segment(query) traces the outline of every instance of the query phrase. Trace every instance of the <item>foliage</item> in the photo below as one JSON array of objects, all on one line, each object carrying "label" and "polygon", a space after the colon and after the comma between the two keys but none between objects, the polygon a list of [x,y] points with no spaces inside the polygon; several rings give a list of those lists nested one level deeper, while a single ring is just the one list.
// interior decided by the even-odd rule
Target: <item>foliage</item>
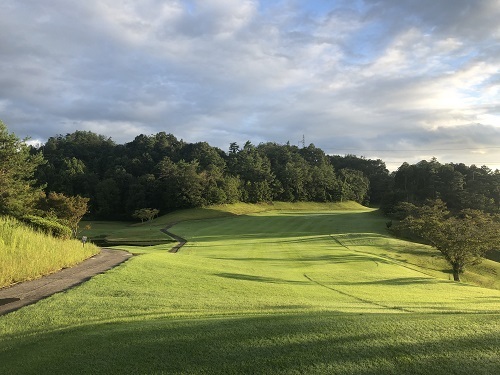
[{"label": "foliage", "polygon": [[382,201],[384,197],[391,188],[392,180],[384,162],[380,159],[374,160],[349,154],[344,156],[334,155],[329,156],[330,161],[336,170],[348,169],[362,172],[365,177],[369,180],[369,190],[365,199],[368,199],[371,204],[379,205]]},{"label": "foliage", "polygon": [[351,200],[360,203],[365,203],[369,190],[369,180],[361,171],[344,168],[339,171],[341,183],[340,201],[348,200],[347,201]]},{"label": "foliage", "polygon": [[382,207],[385,212],[389,214],[393,213],[399,202],[405,201],[418,205],[424,204],[427,199],[440,199],[446,203],[449,209],[455,212],[468,208],[484,211],[490,213],[500,213],[500,170],[493,171],[485,166],[479,168],[474,165],[469,167],[459,163],[441,164],[434,158],[429,161],[424,160],[414,165],[403,163],[394,174],[394,184],[392,189],[385,195]]},{"label": "foliage", "polygon": [[500,220],[479,210],[463,209],[458,216],[451,215],[443,201],[436,200],[419,207],[407,203],[400,209],[408,215],[399,223],[393,227],[393,231],[409,230],[426,240],[440,251],[452,268],[455,281],[460,281],[460,276],[467,266],[479,264],[487,251],[495,249],[500,241]]},{"label": "foliage", "polygon": [[25,215],[20,219],[27,224],[35,230],[43,231],[44,233],[58,238],[67,239],[71,238],[72,234],[71,228],[51,219],[36,216],[32,215]]},{"label": "foliage", "polygon": [[492,171],[486,167],[467,166],[459,163],[441,164],[435,159],[414,164],[403,163],[397,171],[390,175],[382,159],[373,160],[353,155],[329,155],[312,144],[301,147],[271,142],[254,145],[248,141],[242,147],[233,141],[226,152],[205,142],[187,143],[170,134],[139,135],[131,142],[116,146],[111,139],[88,132],[77,132],[50,138],[38,151],[43,153],[48,163],[38,168],[37,175],[40,185],[47,184],[47,190],[88,197],[90,214],[93,218],[128,219],[136,210],[146,207],[158,207],[163,214],[178,209],[239,202],[253,203],[279,201],[297,202],[302,201],[329,202],[344,200],[355,200],[364,204],[380,205],[385,213],[392,214],[399,202],[405,201],[418,205],[423,204],[426,199],[442,199],[453,212],[467,208],[476,209],[491,213],[500,213],[500,171]]},{"label": "foliage", "polygon": [[140,219],[142,223],[145,220],[150,221],[159,214],[159,210],[158,209],[146,208],[141,208],[143,209],[136,210],[133,215],[133,217]]},{"label": "foliage", "polygon": [[75,238],[78,230],[78,225],[83,216],[88,212],[88,205],[89,198],[85,198],[78,196],[72,196],[68,197],[61,193],[50,192],[47,196],[39,201],[39,208],[48,215],[52,215],[56,217],[58,221],[70,228]]},{"label": "foliage", "polygon": [[38,198],[42,193],[40,188],[35,187],[35,183],[34,174],[36,169],[44,163],[42,155],[30,155],[30,147],[24,142],[27,140],[20,140],[14,133],[9,133],[4,123],[0,121],[0,214],[13,215],[11,216],[20,217],[31,212]]},{"label": "foliage", "polygon": [[[171,134],[159,133],[151,136],[141,135],[125,145],[115,145],[110,139],[87,132],[77,132],[51,138],[40,150],[48,160],[47,165],[38,169],[39,182],[47,184],[47,190],[89,197],[90,216],[114,219],[131,217],[137,209],[157,206],[163,214],[177,209],[241,202],[253,203],[277,201],[305,201],[328,202],[353,199],[367,203],[368,199],[366,177],[359,172],[359,178],[350,179],[340,186],[339,177],[326,154],[313,145],[301,148],[287,144],[265,143],[255,146],[248,141],[241,149],[235,141],[230,145],[228,154],[204,142],[190,144],[178,140]],[[342,189],[350,194],[342,196]],[[362,187],[353,186],[362,181]],[[89,147],[85,149],[85,142],[89,142]]]}]

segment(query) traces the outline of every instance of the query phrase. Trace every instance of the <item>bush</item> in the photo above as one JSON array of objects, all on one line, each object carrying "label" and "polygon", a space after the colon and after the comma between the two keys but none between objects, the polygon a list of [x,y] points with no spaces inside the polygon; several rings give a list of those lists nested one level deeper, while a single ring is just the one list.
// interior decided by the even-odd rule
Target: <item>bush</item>
[{"label": "bush", "polygon": [[72,230],[68,227],[57,222],[53,220],[32,215],[25,215],[20,219],[25,223],[32,227],[33,229],[41,231],[47,234],[57,238],[67,239],[71,238],[72,234]]}]

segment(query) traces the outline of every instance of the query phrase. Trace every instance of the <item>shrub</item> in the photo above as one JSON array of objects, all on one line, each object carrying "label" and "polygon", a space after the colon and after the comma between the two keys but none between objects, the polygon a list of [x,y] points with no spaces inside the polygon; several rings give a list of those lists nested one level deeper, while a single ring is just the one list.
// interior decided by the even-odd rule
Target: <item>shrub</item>
[{"label": "shrub", "polygon": [[32,227],[33,229],[38,230],[57,238],[68,239],[72,237],[72,232],[70,228],[57,222],[53,220],[32,215],[25,215],[20,219],[25,223]]}]

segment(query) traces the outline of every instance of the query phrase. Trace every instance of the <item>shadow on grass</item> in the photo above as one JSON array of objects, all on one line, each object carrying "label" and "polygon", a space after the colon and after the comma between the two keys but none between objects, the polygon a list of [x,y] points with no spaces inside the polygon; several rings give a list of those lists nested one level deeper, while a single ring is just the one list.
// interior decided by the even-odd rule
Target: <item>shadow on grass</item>
[{"label": "shadow on grass", "polygon": [[215,275],[220,277],[233,279],[245,281],[250,281],[267,283],[280,284],[309,284],[309,282],[305,281],[288,280],[284,279],[268,277],[257,276],[253,275],[242,274],[230,273],[220,273]]},{"label": "shadow on grass", "polygon": [[154,373],[181,374],[357,374],[361,375],[376,374],[494,374],[498,369],[498,316],[450,315],[389,314],[361,315],[321,313],[307,313],[256,317],[179,320],[161,319],[100,324],[64,329],[49,333],[25,336],[5,341],[0,353],[3,374],[68,374],[72,373],[95,374],[149,374]]},{"label": "shadow on grass", "polygon": [[232,218],[231,220],[245,221],[237,226],[233,226],[229,229],[223,225],[218,225],[211,228],[210,236],[201,236],[194,239],[197,242],[208,242],[228,236],[228,232],[230,232],[230,236],[236,238],[257,238],[276,237],[279,232],[279,238],[306,236],[317,236],[341,233],[345,233],[348,227],[350,233],[368,233],[385,234],[385,226],[384,222],[385,218],[378,212],[350,212],[337,212],[323,213],[319,215],[314,213],[281,213],[275,216],[247,216],[243,215]]},{"label": "shadow on grass", "polygon": [[241,261],[248,262],[246,261],[269,262],[292,263],[301,262],[316,262],[337,264],[341,264],[357,262],[371,262],[388,264],[392,264],[394,263],[374,256],[346,253],[346,254],[333,255],[333,254],[314,256],[309,255],[305,256],[287,257],[239,257],[209,257],[212,259],[216,259],[237,261]]},{"label": "shadow on grass", "polygon": [[427,284],[437,284],[450,283],[450,281],[445,280],[441,280],[433,278],[408,277],[407,277],[405,278],[397,278],[377,280],[370,281],[356,282],[335,282],[334,285],[389,285],[393,286],[414,285],[418,284],[422,285]]}]

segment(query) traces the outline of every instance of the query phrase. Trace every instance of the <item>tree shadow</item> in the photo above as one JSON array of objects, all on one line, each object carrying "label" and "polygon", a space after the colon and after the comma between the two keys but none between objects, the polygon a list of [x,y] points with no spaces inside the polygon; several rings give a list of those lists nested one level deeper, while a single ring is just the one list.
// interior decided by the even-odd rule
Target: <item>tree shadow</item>
[{"label": "tree shadow", "polygon": [[432,278],[416,277],[406,277],[404,278],[396,278],[376,280],[371,281],[355,282],[335,282],[334,285],[347,285],[345,286],[354,285],[381,285],[400,286],[420,284],[420,285],[431,284],[437,284],[450,283],[446,280],[440,280]]},{"label": "tree shadow", "polygon": [[250,317],[238,317],[199,319],[171,319],[161,318],[96,324],[62,329],[52,332],[27,335],[7,340],[0,356],[3,371],[10,374],[37,373],[55,374],[76,373],[109,374],[151,373],[188,374],[315,374],[334,373],[366,375],[371,374],[495,374],[498,369],[498,325],[481,316],[457,314],[343,314],[328,312],[309,312]]},{"label": "tree shadow", "polygon": [[277,284],[309,284],[309,282],[305,281],[288,280],[279,278],[267,277],[251,275],[246,274],[230,273],[219,273],[214,275],[221,277],[238,280],[257,282]]},{"label": "tree shadow", "polygon": [[306,256],[298,255],[295,257],[280,258],[276,257],[209,257],[213,259],[250,262],[256,261],[257,262],[279,262],[284,263],[309,262],[313,263],[316,262],[337,264],[341,264],[357,262],[371,262],[389,264],[393,264],[392,262],[374,256],[355,254],[357,253],[346,253],[344,254],[332,254],[313,256],[310,255]]},{"label": "tree shadow", "polygon": [[[366,212],[362,211],[358,212],[340,212],[319,213],[281,213],[271,218],[268,216],[258,216],[244,215],[232,217],[231,220],[245,221],[245,225],[232,226],[230,230],[231,237],[238,238],[257,238],[276,237],[278,232],[280,238],[307,236],[317,236],[328,235],[334,233],[344,233],[347,227],[351,233],[370,233],[379,227],[381,232],[385,230],[384,222],[385,218],[378,212]],[[208,242],[228,236],[226,227],[222,225],[214,225],[209,236],[200,236],[189,240],[200,242]],[[171,229],[175,233],[175,227]],[[279,231],[275,230],[279,227]]]}]

